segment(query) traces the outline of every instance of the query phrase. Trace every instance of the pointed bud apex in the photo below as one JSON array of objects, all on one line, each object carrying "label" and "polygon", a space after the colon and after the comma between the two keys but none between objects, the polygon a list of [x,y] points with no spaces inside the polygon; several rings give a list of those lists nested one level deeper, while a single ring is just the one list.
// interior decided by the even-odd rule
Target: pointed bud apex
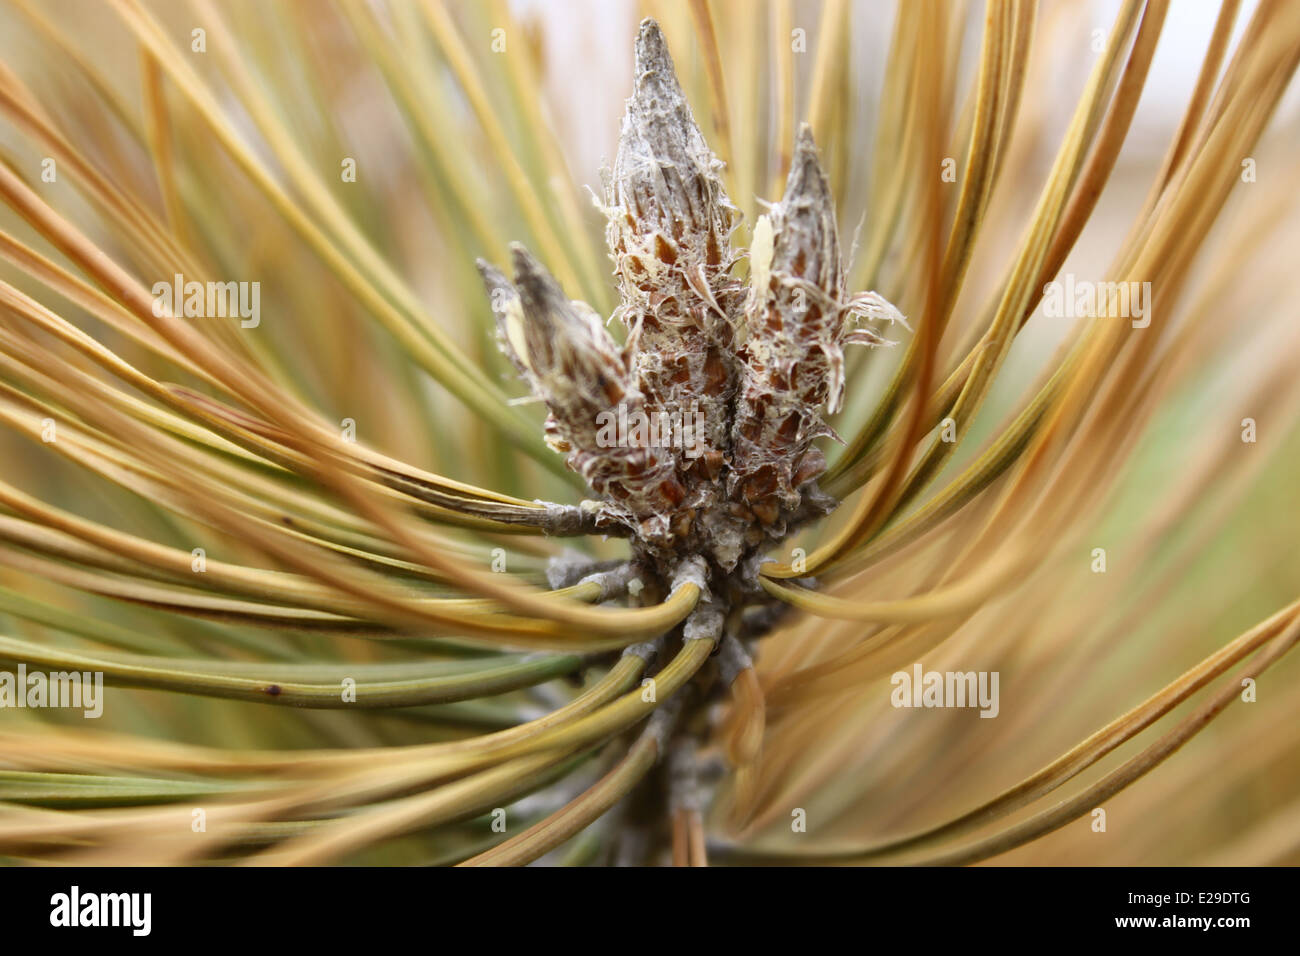
[{"label": "pointed bud apex", "polygon": [[827,178],[820,164],[810,126],[804,124],[799,132],[783,198],[773,212],[775,238],[772,271],[805,280],[834,300],[838,300],[842,292],[843,275],[840,257],[834,201]]},{"label": "pointed bud apex", "polygon": [[636,44],[636,76],[633,96],[628,100],[608,198],[611,218],[608,240],[625,282],[647,291],[659,271],[674,268],[720,270],[730,266],[729,236],[733,228],[735,211],[727,196],[719,174],[722,165],[708,147],[679,84],[662,34],[656,22],[648,18],[641,25]]},{"label": "pointed bud apex", "polygon": [[527,352],[527,364],[537,378],[547,387],[570,387],[577,382],[585,382],[610,395],[610,401],[618,401],[625,389],[627,377],[620,350],[593,310],[583,304],[569,301],[557,282],[543,266],[520,245],[514,243],[511,248],[515,273],[515,284],[519,292],[523,317],[523,337]]},{"label": "pointed bud apex", "polygon": [[808,125],[799,131],[783,198],[757,225],[751,251],[751,286],[746,308],[747,339],[743,351],[742,383],[732,432],[734,472],[730,483],[765,525],[775,525],[801,502],[800,487],[825,470],[824,457],[810,442],[827,431],[819,411],[825,403],[835,410],[842,390],[843,362],[840,341],[847,309],[843,302],[843,278],[833,197]]},{"label": "pointed bud apex", "polygon": [[511,248],[515,279],[513,285],[494,267],[480,261],[479,270],[491,298],[501,332],[502,346],[537,396],[545,402],[550,412],[546,425],[546,442],[556,451],[566,455],[568,464],[588,481],[594,491],[611,499],[602,513],[607,521],[620,521],[639,530],[645,539],[663,540],[673,526],[668,517],[684,499],[684,490],[676,478],[672,451],[618,438],[614,424],[644,415],[645,401],[619,348],[596,313],[585,303],[567,300],[558,282],[526,249],[515,243]]}]

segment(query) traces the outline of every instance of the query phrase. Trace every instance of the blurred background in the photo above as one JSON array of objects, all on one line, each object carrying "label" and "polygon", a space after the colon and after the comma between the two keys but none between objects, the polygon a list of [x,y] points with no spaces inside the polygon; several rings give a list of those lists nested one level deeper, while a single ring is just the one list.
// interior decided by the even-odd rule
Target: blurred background
[{"label": "blurred background", "polygon": [[[1116,459],[1098,464],[1098,495],[1040,566],[959,623],[925,668],[999,671],[1002,714],[892,709],[887,675],[809,702],[789,679],[796,662],[825,662],[863,638],[863,625],[810,619],[785,627],[759,661],[772,702],[761,808],[743,835],[761,848],[788,846],[790,807],[806,808],[818,847],[860,846],[955,815],[1024,777],[1298,596],[1300,335],[1294,274],[1300,98],[1292,85],[1253,157],[1256,179],[1238,185],[1176,298],[1156,322],[1173,344],[1155,359],[1160,385]],[[737,160],[726,153],[710,115],[707,65],[688,3],[585,0],[438,4],[450,34],[439,36],[411,3],[159,2],[145,4],[256,156],[292,189],[294,174],[246,104],[252,88],[333,196],[444,331],[514,399],[526,393],[497,351],[473,260],[504,261],[505,244],[518,238],[562,261],[565,248],[581,248],[566,288],[608,315],[615,301],[610,273],[583,266],[600,258],[604,222],[586,189],[600,197],[632,78],[631,40],[642,15],[659,18],[702,127],[735,174],[743,245],[763,200],[777,199],[781,152],[777,80],[769,68],[776,23],[806,32],[806,55],[794,56],[794,114],[808,117],[818,46],[842,64],[818,133],[838,201],[843,239],[870,234],[881,177],[890,173],[885,87],[897,8],[892,3],[841,2],[830,40],[827,3],[713,2]],[[105,2],[0,3],[0,70],[7,88],[26,91],[66,142],[121,188],[172,220],[217,275],[261,282],[263,319],[256,352],[280,380],[331,420],[354,419],[363,442],[420,467],[529,499],[577,500],[573,487],[491,435],[444,389],[420,373],[252,185]],[[1259,681],[1258,702],[1233,706],[1171,760],[1107,803],[1108,830],[1098,834],[1085,818],[992,862],[1063,864],[1300,863],[1300,660],[1291,655]],[[1120,1],[1042,3],[1019,121],[942,354],[948,357],[981,321],[1023,233]],[[1098,206],[1061,271],[1103,281],[1178,131],[1219,12],[1216,3],[1178,2],[1169,13],[1134,122]],[[429,738],[399,717],[285,711],[143,691],[105,713],[102,729],[225,747],[286,748],[411,743]],[[189,549],[195,526],[64,461],[28,437],[0,428],[4,479],[76,513]],[[1080,324],[1036,313],[1018,337],[988,401],[934,488],[961,473],[1034,392]],[[95,620],[212,649],[240,642],[239,629],[112,603],[0,566],[0,584]],[[159,277],[67,176],[42,186],[43,196],[149,284]],[[960,158],[963,106],[977,67],[984,5],[953,2],[950,62],[955,72],[953,151]],[[901,347],[854,360],[840,434],[855,435],[896,369]],[[915,316],[919,289],[901,230],[870,275],[872,286]],[[50,148],[0,116],[0,157],[34,184]],[[80,315],[78,321],[124,357],[172,381],[189,381],[112,328]],[[913,565],[886,566],[853,582],[865,599],[912,592]],[[161,97],[173,151],[171,181],[156,176],[146,97]],[[287,645],[379,660],[383,652],[294,634]],[[37,623],[0,613],[5,632],[58,640]],[[0,209],[2,229],[50,251],[12,210]],[[201,529],[227,559],[254,558],[241,542]],[[421,858],[422,847],[402,844],[367,860],[399,863]],[[2,277],[39,298],[40,283],[4,261]],[[543,206],[532,216],[511,165],[513,161]],[[942,560],[943,536],[921,543],[919,562]],[[1129,742],[1091,772],[1106,772],[1137,751]],[[1232,35],[1236,44],[1257,4],[1242,3]],[[0,721],[64,721],[63,715],[0,714]],[[1089,569],[1095,547],[1107,549],[1107,573]],[[1245,417],[1258,422],[1258,442],[1240,440]],[[194,28],[205,29],[206,51],[188,53]],[[523,559],[538,568],[551,549],[540,545]],[[521,89],[537,93],[536,111],[520,109]],[[337,175],[347,158],[356,160],[355,184]],[[596,542],[596,555],[619,554],[618,543]]]}]

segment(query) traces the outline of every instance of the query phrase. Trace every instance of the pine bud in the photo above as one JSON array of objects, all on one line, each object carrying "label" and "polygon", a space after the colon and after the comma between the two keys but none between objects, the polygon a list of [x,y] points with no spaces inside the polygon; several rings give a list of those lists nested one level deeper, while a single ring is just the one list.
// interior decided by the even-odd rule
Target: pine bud
[{"label": "pine bud", "polygon": [[653,19],[642,22],[636,44],[636,78],[633,96],[627,102],[618,152],[607,193],[608,241],[624,299],[619,314],[630,329],[637,380],[651,412],[699,409],[704,423],[693,454],[677,458],[683,478],[700,492],[694,498],[710,497],[707,485],[720,475],[728,449],[728,409],[735,391],[733,316],[743,298],[743,286],[727,274],[736,258],[729,240],[738,217],[719,176],[722,164],[708,147],[679,84],[661,31]]},{"label": "pine bud", "polygon": [[[738,256],[730,244],[737,216],[719,176],[722,165],[708,148],[676,77],[663,37],[653,20],[645,20],[636,41],[636,86],[625,111],[618,154],[606,188],[607,236],[623,299],[616,313],[630,330],[626,347],[618,347],[592,308],[567,299],[556,281],[523,248],[514,247],[514,283],[485,263],[479,265],[496,314],[501,348],[548,411],[547,440],[604,500],[602,521],[620,522],[661,557],[690,546],[728,572],[788,531],[790,518],[826,508],[826,500],[811,483],[826,467],[815,438],[832,434],[821,414],[838,410],[843,388],[843,346],[885,343],[872,329],[855,327],[857,319],[902,321],[898,311],[873,292],[847,296],[832,194],[809,129],[800,130],[783,198],[754,225],[748,284],[729,274]],[[655,424],[643,432],[623,430],[634,419]],[[679,431],[665,444],[664,421]]]},{"label": "pine bud", "polygon": [[751,286],[745,309],[746,342],[741,351],[740,391],[732,433],[732,473],[728,484],[766,525],[776,523],[781,514],[797,507],[802,499],[799,488],[825,471],[824,456],[812,443],[816,437],[833,434],[820,415],[822,406],[838,411],[843,388],[843,345],[847,342],[882,342],[873,332],[850,329],[849,319],[857,314],[902,319],[895,309],[872,292],[846,300],[833,197],[808,125],[800,129],[783,198],[756,226],[751,251]]},{"label": "pine bud", "polygon": [[556,280],[521,246],[513,244],[514,285],[490,265],[479,265],[498,320],[502,349],[550,412],[546,426],[547,440],[598,494],[606,495],[615,503],[606,514],[653,539],[669,535],[672,515],[686,495],[674,474],[674,461],[669,449],[621,441],[612,424],[644,413],[645,402],[621,351],[593,309],[583,303],[568,300]]}]

